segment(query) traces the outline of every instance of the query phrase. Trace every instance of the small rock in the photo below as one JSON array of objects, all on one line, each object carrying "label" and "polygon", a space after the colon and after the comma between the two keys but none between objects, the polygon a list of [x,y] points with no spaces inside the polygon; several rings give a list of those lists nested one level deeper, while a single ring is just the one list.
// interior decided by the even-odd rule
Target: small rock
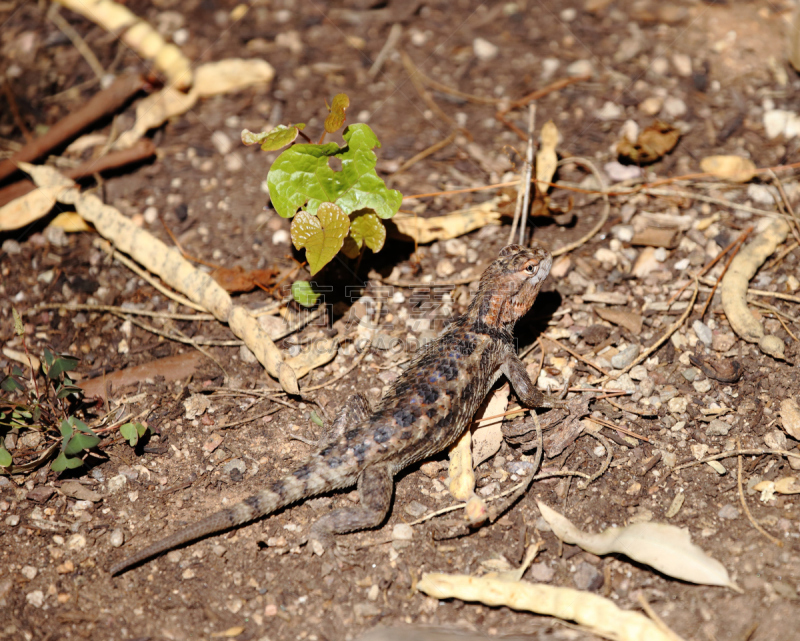
[{"label": "small rock", "polygon": [[404,506],[404,511],[412,517],[417,518],[428,512],[428,507],[415,500],[413,500]]},{"label": "small rock", "polygon": [[600,109],[596,113],[597,118],[604,121],[617,120],[621,119],[624,114],[623,108],[619,105],[611,101],[606,101]]},{"label": "small rock", "polygon": [[692,327],[697,337],[702,343],[708,347],[712,345],[713,336],[712,331],[707,325],[698,319],[693,322]]},{"label": "small rock", "polygon": [[686,369],[681,372],[682,376],[689,382],[693,382],[700,373],[699,369],[692,367]]},{"label": "small rock", "polygon": [[55,492],[54,488],[47,486],[38,486],[26,494],[26,499],[36,503],[45,503]]},{"label": "small rock", "polygon": [[725,504],[718,512],[718,517],[724,519],[730,520],[737,519],[740,514],[738,510],[734,505],[730,504]]},{"label": "small rock", "polygon": [[455,271],[455,267],[451,261],[447,259],[443,259],[438,262],[436,268],[436,272],[437,276],[444,278],[452,275]]},{"label": "small rock", "polygon": [[235,173],[240,171],[244,166],[244,162],[239,153],[234,152],[224,156],[223,163],[227,171],[231,173]]},{"label": "small rock", "polygon": [[643,114],[649,116],[654,116],[662,109],[663,103],[663,99],[656,96],[652,96],[642,101],[638,106],[639,111]]},{"label": "small rock", "polygon": [[578,60],[570,64],[566,69],[567,74],[574,77],[581,76],[592,75],[594,70],[590,60],[582,59],[584,60]]},{"label": "small rock", "polygon": [[44,601],[44,595],[43,591],[39,590],[34,590],[26,595],[26,601],[34,607],[39,608],[43,605]]},{"label": "small rock", "polygon": [[790,111],[775,109],[765,110],[763,117],[763,122],[767,137],[773,139],[782,134],[787,138],[791,138],[797,136],[800,131],[800,117],[796,114]]},{"label": "small rock", "polygon": [[617,254],[611,250],[605,247],[601,247],[595,252],[594,257],[597,260],[607,266],[613,267],[617,264],[618,260]]},{"label": "small rock", "polygon": [[249,348],[245,345],[241,345],[239,351],[239,357],[242,362],[248,364],[254,364],[257,362],[257,358]]},{"label": "small rock", "polygon": [[236,458],[227,462],[223,467],[223,474],[230,474],[234,470],[238,470],[239,473],[244,474],[246,471],[246,463],[242,459]]},{"label": "small rock", "polygon": [[411,541],[413,537],[413,530],[411,526],[407,524],[403,523],[398,523],[393,527],[392,534],[392,540],[397,541]]},{"label": "small rock", "polygon": [[286,244],[290,243],[290,234],[288,230],[283,229],[279,229],[273,233],[272,237],[272,241],[273,245]]},{"label": "small rock", "polygon": [[499,51],[498,47],[490,42],[482,38],[476,38],[473,42],[473,52],[478,59],[482,61],[488,61],[494,59],[497,55]]},{"label": "small rock", "polygon": [[653,59],[650,66],[650,70],[657,75],[662,76],[666,74],[668,70],[668,61],[663,57],[660,56]]},{"label": "small rock", "polygon": [[166,555],[166,559],[169,563],[176,564],[180,562],[182,557],[182,552],[179,550],[172,550]]},{"label": "small rock", "polygon": [[671,413],[679,414],[685,412],[688,406],[689,400],[687,397],[681,396],[677,396],[668,400],[668,408]]},{"label": "small rock", "polygon": [[63,483],[59,489],[65,495],[69,497],[74,498],[80,501],[87,501],[98,502],[103,498],[101,494],[93,491],[77,481],[70,480]]},{"label": "small rock", "polygon": [[703,394],[708,393],[711,389],[711,382],[708,378],[700,381],[694,381],[693,386],[696,392]]},{"label": "small rock", "polygon": [[26,565],[21,570],[22,575],[29,580],[33,580],[36,576],[38,572],[36,568],[32,566]]},{"label": "small rock", "polygon": [[136,470],[126,465],[121,465],[118,469],[118,473],[124,476],[127,480],[132,481],[136,481],[139,476],[139,472]]},{"label": "small rock", "polygon": [[192,395],[182,403],[185,411],[184,417],[188,420],[192,420],[202,415],[212,407],[212,402],[209,396],[197,393]]},{"label": "small rock", "polygon": [[143,213],[143,217],[145,221],[148,225],[154,225],[158,220],[158,210],[155,206],[150,206],[145,209]]},{"label": "small rock", "polygon": [[684,77],[690,77],[692,74],[692,63],[691,59],[687,54],[675,53],[672,57],[673,64],[678,74]]},{"label": "small rock", "polygon": [[795,439],[800,440],[800,407],[794,398],[786,398],[781,402],[780,409],[780,416],[783,428]]},{"label": "small rock", "polygon": [[182,579],[187,580],[191,579],[195,577],[195,571],[190,568],[186,568],[182,574]]},{"label": "small rock", "polygon": [[530,567],[529,571],[532,578],[538,582],[542,582],[546,583],[551,581],[556,573],[548,564],[540,562],[541,563],[533,563]]},{"label": "small rock", "polygon": [[512,461],[506,464],[506,470],[511,474],[515,474],[520,477],[527,476],[531,474],[534,467],[532,462],[527,461]]},{"label": "small rock", "polygon": [[713,332],[712,337],[712,349],[719,352],[728,352],[736,344],[737,338],[733,333],[721,333]]},{"label": "small rock", "polygon": [[[636,179],[643,175],[642,169],[634,165],[624,165],[617,161],[612,161],[604,164],[604,169],[607,175],[612,182],[619,182]],[[633,237],[633,232],[628,239],[619,238],[624,242],[629,242]]]},{"label": "small rock", "polygon": [[367,599],[373,602],[377,600],[380,594],[380,589],[377,584],[373,584],[370,588],[367,594]]},{"label": "small rock", "polygon": [[108,484],[108,490],[111,494],[119,491],[127,484],[128,480],[124,475],[119,474],[109,479]]},{"label": "small rock", "polygon": [[603,575],[592,565],[586,562],[582,562],[578,564],[576,571],[573,576],[573,582],[576,587],[581,590],[595,591],[602,587],[604,582]]},{"label": "small rock", "polygon": [[219,544],[216,544],[212,546],[212,553],[216,555],[217,557],[221,557],[225,555],[227,551],[227,548]]},{"label": "small rock", "polygon": [[116,527],[110,534],[109,538],[109,542],[112,547],[118,548],[122,546],[124,542],[124,534],[122,529]]},{"label": "small rock", "polygon": [[633,362],[640,352],[640,346],[637,344],[631,344],[611,358],[611,364],[614,369],[624,369]]},{"label": "small rock", "polygon": [[560,19],[564,22],[570,22],[574,20],[577,16],[577,10],[574,8],[567,8],[562,10],[559,14]]},{"label": "small rock", "polygon": [[548,79],[554,74],[561,64],[559,59],[555,58],[545,58],[540,62],[541,70],[541,74],[543,79]]},{"label": "small rock", "polygon": [[494,495],[500,491],[500,484],[497,482],[492,482],[478,489],[478,494],[484,497],[488,497]]},{"label": "small rock", "polygon": [[211,136],[211,142],[219,154],[224,156],[230,152],[233,146],[231,139],[223,132],[218,130],[213,132]]},{"label": "small rock", "polygon": [[444,243],[444,248],[446,253],[452,256],[466,256],[467,250],[467,246],[465,242],[456,238],[446,240]]},{"label": "small rock", "polygon": [[19,242],[15,240],[11,239],[7,239],[2,243],[2,247],[0,249],[10,255],[16,255],[20,254],[22,250]]},{"label": "small rock", "polygon": [[69,243],[65,230],[61,227],[47,226],[43,232],[44,238],[51,244],[57,247],[67,247]]},{"label": "small rock", "polygon": [[787,439],[785,434],[778,430],[773,430],[764,435],[764,442],[769,448],[774,449],[787,450]]},{"label": "small rock", "polygon": [[20,516],[15,514],[7,516],[4,522],[10,527],[14,527],[18,525],[20,521]]},{"label": "small rock", "polygon": [[81,534],[74,534],[67,539],[66,544],[67,549],[74,551],[79,551],[86,547],[87,541],[85,536]]},{"label": "small rock", "polygon": [[634,367],[630,370],[629,374],[632,380],[637,381],[643,381],[649,378],[648,372],[644,365],[641,364]]},{"label": "small rock", "polygon": [[728,434],[731,429],[731,425],[719,419],[713,419],[709,424],[705,432],[709,436],[724,436]]},{"label": "small rock", "polygon": [[620,375],[617,379],[614,380],[614,389],[620,389],[632,393],[636,393],[636,385],[628,373]]},{"label": "small rock", "polygon": [[62,564],[58,565],[56,568],[56,572],[59,574],[69,574],[74,572],[75,568],[74,564],[71,560],[67,560]]}]

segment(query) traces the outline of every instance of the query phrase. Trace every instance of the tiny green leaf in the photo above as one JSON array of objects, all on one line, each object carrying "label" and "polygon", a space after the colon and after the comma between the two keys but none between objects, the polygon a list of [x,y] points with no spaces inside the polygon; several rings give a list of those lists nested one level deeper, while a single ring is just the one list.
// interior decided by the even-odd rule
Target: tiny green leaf
[{"label": "tiny green leaf", "polygon": [[43,353],[44,360],[47,367],[49,368],[54,361],[55,357],[49,349],[45,346]]},{"label": "tiny green leaf", "polygon": [[14,329],[15,333],[19,336],[24,336],[24,325],[21,316],[16,308],[12,307],[12,313],[14,321]]},{"label": "tiny green leaf", "polygon": [[76,369],[78,365],[78,359],[67,355],[60,355],[54,359],[48,369],[48,377],[55,380],[59,378],[64,372]]},{"label": "tiny green leaf", "polygon": [[241,137],[243,144],[247,145],[260,144],[262,149],[266,151],[270,151],[279,149],[293,142],[299,134],[299,131],[305,128],[304,122],[291,125],[279,125],[268,132],[253,133],[246,129],[242,131]]},{"label": "tiny green leaf", "polygon": [[8,393],[18,390],[24,389],[24,386],[15,378],[11,375],[9,375],[4,377],[0,383],[0,389]]},{"label": "tiny green leaf", "polygon": [[137,444],[139,436],[136,426],[132,423],[126,423],[120,426],[120,433],[129,443],[133,447]]},{"label": "tiny green leaf", "polygon": [[386,229],[380,218],[372,212],[361,212],[351,215],[350,235],[360,249],[364,244],[374,252],[380,251],[384,244],[386,237]]},{"label": "tiny green leaf", "polygon": [[291,235],[293,243],[296,249],[305,248],[311,274],[315,274],[335,256],[342,247],[343,241],[349,230],[350,221],[347,215],[335,204],[327,202],[319,205],[316,216],[304,211],[299,213],[294,219],[291,226]]},{"label": "tiny green leaf", "polygon": [[305,307],[311,307],[315,305],[319,297],[319,293],[314,291],[312,285],[307,281],[300,280],[293,283],[291,289],[293,299],[301,305]]},{"label": "tiny green leaf", "polygon": [[65,447],[64,452],[72,455],[77,454],[83,450],[87,450],[93,448],[102,440],[96,436],[91,436],[81,433],[77,433],[69,442],[67,446]]},{"label": "tiny green leaf", "polygon": [[59,472],[68,468],[73,469],[80,467],[83,463],[81,459],[77,458],[68,458],[62,451],[50,466],[53,471]]},{"label": "tiny green leaf", "polygon": [[82,389],[76,386],[69,385],[65,385],[60,387],[57,393],[57,398],[62,399],[72,394],[79,396],[82,394]]},{"label": "tiny green leaf", "polygon": [[67,438],[71,438],[74,432],[73,427],[68,420],[62,420],[60,426],[60,430],[62,437]]},{"label": "tiny green leaf", "polygon": [[80,420],[72,416],[70,416],[68,420],[70,424],[76,429],[88,435],[92,436],[96,436],[96,433],[83,422]]},{"label": "tiny green leaf", "polygon": [[312,411],[310,415],[310,418],[314,423],[320,427],[323,427],[324,424],[323,421],[316,412],[317,411]]},{"label": "tiny green leaf", "polygon": [[10,467],[12,464],[12,457],[10,453],[2,446],[0,446],[0,466],[5,467]]},{"label": "tiny green leaf", "polygon": [[327,133],[333,133],[342,127],[346,119],[346,110],[350,104],[350,99],[345,93],[339,93],[333,99],[330,108],[330,112],[324,122],[324,128]]}]

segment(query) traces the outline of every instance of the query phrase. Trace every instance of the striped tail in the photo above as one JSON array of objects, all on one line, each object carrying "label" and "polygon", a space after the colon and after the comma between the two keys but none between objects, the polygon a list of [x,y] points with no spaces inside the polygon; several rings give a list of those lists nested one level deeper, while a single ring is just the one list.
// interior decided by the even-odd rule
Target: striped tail
[{"label": "striped tail", "polygon": [[301,499],[310,497],[345,485],[345,483],[332,483],[319,475],[311,473],[304,476],[303,480],[299,480],[295,474],[287,476],[271,484],[269,489],[263,489],[256,494],[233,506],[217,512],[147,547],[110,568],[110,575],[116,575],[142,562],[171,549],[210,535],[221,532],[270,514]]}]

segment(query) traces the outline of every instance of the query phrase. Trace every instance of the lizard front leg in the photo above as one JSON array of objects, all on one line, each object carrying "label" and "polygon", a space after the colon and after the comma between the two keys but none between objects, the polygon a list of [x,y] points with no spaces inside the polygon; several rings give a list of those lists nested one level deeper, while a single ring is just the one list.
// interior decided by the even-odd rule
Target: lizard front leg
[{"label": "lizard front leg", "polygon": [[525,366],[516,354],[509,349],[504,355],[501,370],[510,382],[521,402],[526,406],[532,408],[559,408],[563,409],[568,407],[567,403],[553,396],[540,391],[527,373]]},{"label": "lizard front leg", "polygon": [[340,534],[377,527],[387,516],[391,503],[394,487],[393,476],[387,464],[369,466],[360,474],[357,485],[361,504],[357,507],[337,509],[322,517],[312,526],[309,538],[318,541],[322,546],[322,550],[331,546],[333,539],[333,534]]}]

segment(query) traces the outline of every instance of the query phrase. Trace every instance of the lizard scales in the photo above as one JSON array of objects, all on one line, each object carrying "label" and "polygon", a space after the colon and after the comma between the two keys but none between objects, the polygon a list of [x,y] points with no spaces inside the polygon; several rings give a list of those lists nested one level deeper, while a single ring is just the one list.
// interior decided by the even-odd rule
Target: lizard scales
[{"label": "lizard scales", "polygon": [[322,439],[316,452],[290,473],[240,503],[217,512],[157,542],[114,565],[110,570],[112,576],[170,549],[260,518],[291,504],[330,491],[358,485],[360,506],[335,510],[318,520],[311,529],[310,537],[327,542],[334,535],[378,526],[388,514],[393,492],[393,478],[400,470],[447,448],[465,431],[478,407],[496,380],[504,374],[510,381],[522,403],[530,407],[560,407],[564,404],[541,393],[534,385],[514,349],[512,331],[516,322],[530,310],[552,265],[552,257],[543,247],[524,248],[516,244],[503,247],[498,258],[489,265],[481,277],[479,290],[464,315],[457,318],[437,338],[418,350],[408,368],[397,378],[373,412],[362,395],[350,396],[334,420],[330,435]]}]

